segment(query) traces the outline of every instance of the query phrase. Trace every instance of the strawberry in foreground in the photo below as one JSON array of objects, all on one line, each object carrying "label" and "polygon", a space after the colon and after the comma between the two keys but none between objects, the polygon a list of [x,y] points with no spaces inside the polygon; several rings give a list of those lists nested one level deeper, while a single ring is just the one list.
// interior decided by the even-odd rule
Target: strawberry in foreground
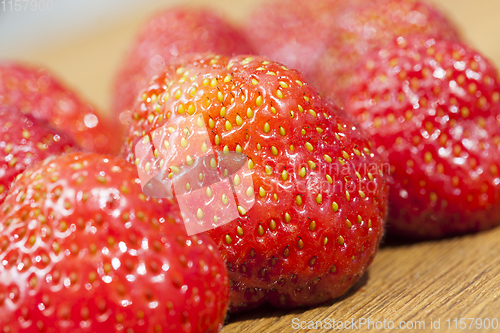
[{"label": "strawberry in foreground", "polygon": [[[226,262],[231,280],[230,307],[233,311],[254,307],[267,301],[278,307],[310,306],[342,296],[365,271],[376,253],[383,231],[387,200],[386,176],[383,172],[384,160],[371,146],[367,136],[351,120],[323,101],[300,73],[262,57],[246,56],[228,57],[212,55],[191,55],[167,67],[152,79],[133,108],[132,119],[123,152],[129,161],[135,161],[134,148],[142,137],[182,117],[202,115],[207,126],[210,142],[218,152],[244,154],[248,157],[248,168],[253,171],[253,185],[244,190],[249,196],[255,195],[255,203],[251,209],[240,209],[238,218],[208,232],[218,245]],[[225,198],[213,198],[215,205]]]},{"label": "strawberry in foreground", "polygon": [[54,129],[65,132],[78,144],[86,150],[104,153],[117,153],[122,142],[116,136],[116,131],[111,124],[98,114],[92,106],[83,101],[70,90],[65,87],[46,70],[26,66],[14,63],[5,63],[0,63],[0,104],[16,107],[25,114],[31,115],[35,118],[48,122]]},{"label": "strawberry in foreground", "polygon": [[438,237],[482,230],[500,224],[500,176],[498,171],[500,166],[500,86],[497,72],[493,65],[480,54],[461,43],[435,39],[424,36],[414,36],[406,38],[399,37],[385,48],[373,51],[355,70],[355,80],[345,100],[346,111],[358,117],[363,127],[372,134],[377,145],[388,152],[395,184],[390,189],[390,213],[388,228],[393,233],[419,238]]},{"label": "strawberry in foreground", "polygon": [[303,71],[306,77],[318,88],[319,92],[339,103],[341,96],[349,85],[350,69],[359,60],[373,47],[382,46],[394,37],[407,35],[413,33],[421,33],[442,38],[457,39],[459,35],[455,26],[436,8],[424,1],[406,0],[322,0],[318,1],[300,0],[276,0],[269,5],[258,8],[248,21],[246,30],[249,41],[258,53],[283,62],[287,65]]},{"label": "strawberry in foreground", "polygon": [[162,203],[144,196],[137,182],[137,171],[134,166],[117,157],[87,153],[73,153],[55,158],[50,158],[26,170],[15,183],[0,210],[0,331],[5,332],[198,332],[216,332],[221,328],[228,304],[229,280],[222,260],[214,242],[206,235],[187,237],[183,225],[175,223],[180,216],[175,205]]},{"label": "strawberry in foreground", "polygon": [[143,27],[137,38],[128,53],[115,79],[115,89],[113,107],[113,113],[123,121],[128,121],[129,115],[127,116],[140,90],[147,80],[167,64],[178,56],[194,52],[214,52],[226,55],[242,54],[251,52],[246,40],[238,29],[234,27],[220,16],[208,9],[198,9],[186,7],[178,7],[163,12],[150,19]]},{"label": "strawberry in foreground", "polygon": [[17,108],[0,105],[0,204],[4,200],[14,178],[32,164],[42,160],[53,154],[56,155],[73,150],[79,150],[79,147],[73,141],[60,131],[56,130],[48,125],[45,121],[36,119],[31,115],[21,113]]}]

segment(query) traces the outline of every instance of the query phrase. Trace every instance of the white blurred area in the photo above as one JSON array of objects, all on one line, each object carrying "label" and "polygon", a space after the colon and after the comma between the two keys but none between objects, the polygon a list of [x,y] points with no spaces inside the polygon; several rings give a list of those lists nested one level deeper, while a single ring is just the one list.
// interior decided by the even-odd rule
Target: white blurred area
[{"label": "white blurred area", "polygon": [[0,60],[20,61],[50,69],[67,84],[80,91],[82,95],[106,112],[108,105],[112,76],[141,22],[158,9],[176,5],[183,1],[176,0],[52,0],[51,11],[47,5],[49,0],[44,0],[46,7],[43,11],[39,8],[32,10],[29,2],[25,11],[26,1],[17,1],[24,9],[15,11],[15,0],[0,0]]},{"label": "white blurred area", "polygon": [[[213,8],[235,23],[243,23],[254,6],[261,6],[272,0],[53,0],[53,11],[31,11],[29,5],[26,11],[10,11],[9,2],[14,0],[5,0],[7,8],[3,10],[3,0],[0,0],[0,61],[6,59],[26,62],[48,68],[70,86],[74,88],[106,114],[109,105],[113,76],[123,58],[125,52],[134,38],[140,25],[149,17],[160,10],[177,5],[203,6]],[[466,39],[474,46],[500,66],[500,44],[497,38],[500,34],[500,25],[497,18],[500,13],[500,0],[430,0],[441,8],[458,23]],[[24,6],[27,2],[17,1]]]},{"label": "white blurred area", "polygon": [[[64,43],[84,34],[99,33],[100,30],[109,28],[123,17],[129,16],[146,7],[167,1],[149,0],[144,1],[126,0],[34,0],[32,2],[24,0],[1,0],[0,5],[0,45],[5,46],[0,49],[0,57],[16,57],[26,52],[31,52],[35,49],[58,46],[57,44]],[[175,0],[170,0],[169,3],[175,3]]]},{"label": "white blurred area", "polygon": [[[235,22],[243,16],[254,1],[250,0],[239,0],[238,2],[230,0],[114,0],[53,0],[53,10],[31,10],[29,3],[26,10],[16,11],[10,9],[10,0],[6,0],[6,8],[5,12],[2,0],[0,0],[0,60],[20,61],[48,68],[71,87],[75,88],[85,97],[106,113],[109,105],[113,76],[130,44],[133,40],[139,28],[148,18],[160,10],[179,5],[202,6],[212,8]],[[24,7],[26,3],[21,0],[17,2]]]}]

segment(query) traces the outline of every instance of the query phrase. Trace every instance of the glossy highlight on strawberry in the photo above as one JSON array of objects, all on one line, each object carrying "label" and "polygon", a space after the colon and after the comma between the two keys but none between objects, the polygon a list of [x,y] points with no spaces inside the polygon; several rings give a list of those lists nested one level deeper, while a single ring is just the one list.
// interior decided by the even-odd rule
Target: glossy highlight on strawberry
[{"label": "glossy highlight on strawberry", "polygon": [[500,87],[497,71],[492,64],[479,53],[461,43],[417,35],[405,38],[401,36],[385,47],[374,51],[354,69],[353,85],[346,96],[345,109],[358,118],[364,128],[371,133],[380,150],[388,151],[394,183],[390,191],[390,215],[388,225],[390,231],[395,234],[418,238],[433,238],[479,231],[500,224],[500,177],[498,171],[500,164]]},{"label": "glossy highlight on strawberry", "polygon": [[[208,232],[218,245],[227,266],[232,283],[230,298],[232,311],[249,309],[267,301],[278,307],[311,306],[341,296],[359,279],[373,259],[383,232],[387,201],[387,191],[385,159],[375,151],[365,133],[351,119],[323,100],[299,72],[263,57],[251,56],[190,55],[168,66],[152,78],[147,87],[139,94],[132,112],[132,120],[122,152],[129,161],[138,162],[133,150],[139,140],[177,118],[201,115],[207,127],[210,143],[223,156],[230,153],[245,154],[248,158],[248,167],[252,172],[253,185],[243,188],[248,195],[256,197],[252,209],[239,209],[239,218]],[[237,190],[240,184],[234,176],[232,180]],[[216,201],[225,199],[214,197]]]},{"label": "glossy highlight on strawberry", "polygon": [[206,235],[186,236],[176,205],[145,197],[139,186],[135,167],[118,157],[88,153],[73,153],[58,157],[49,158],[25,171],[15,183],[0,209],[0,329],[4,332],[174,332],[217,332],[222,326],[228,304],[229,281],[223,262],[214,242]]},{"label": "glossy highlight on strawberry", "polygon": [[46,69],[32,67],[16,63],[5,62],[0,64],[0,105],[14,106],[23,113],[46,122],[56,130],[64,132],[85,150],[103,153],[117,153],[121,142],[116,136],[116,129],[90,105],[83,101],[73,92],[63,85]]}]

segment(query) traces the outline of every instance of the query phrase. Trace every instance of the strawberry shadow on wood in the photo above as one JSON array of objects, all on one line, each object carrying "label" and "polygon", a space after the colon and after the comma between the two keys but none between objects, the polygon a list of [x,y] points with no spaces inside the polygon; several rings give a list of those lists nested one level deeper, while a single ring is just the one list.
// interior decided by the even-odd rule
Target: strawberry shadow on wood
[{"label": "strawberry shadow on wood", "polygon": [[303,307],[291,309],[282,309],[276,308],[268,304],[266,304],[254,309],[237,313],[230,313],[227,315],[225,324],[227,324],[262,318],[278,318],[285,315],[294,315],[294,317],[300,317],[305,312],[313,308],[319,309],[324,308],[323,312],[327,313],[327,309],[336,303],[339,303],[355,294],[363,288],[367,283],[369,279],[369,269],[349,290],[347,293],[340,297],[314,307]]}]

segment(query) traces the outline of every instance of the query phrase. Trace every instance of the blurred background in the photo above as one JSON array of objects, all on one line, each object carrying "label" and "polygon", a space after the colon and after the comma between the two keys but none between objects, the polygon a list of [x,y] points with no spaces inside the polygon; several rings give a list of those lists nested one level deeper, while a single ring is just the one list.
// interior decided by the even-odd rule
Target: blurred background
[{"label": "blurred background", "polygon": [[[126,51],[142,22],[158,10],[181,4],[210,7],[217,10],[235,23],[244,21],[247,13],[256,6],[265,6],[266,0],[82,0],[38,0],[38,8],[31,8],[27,0],[18,1],[26,10],[15,11],[9,4],[15,0],[0,0],[0,60],[19,60],[48,68],[71,87],[75,88],[88,100],[105,112],[109,109],[111,88],[113,76]],[[445,12],[457,23],[468,42],[500,66],[500,20],[500,0],[429,0]],[[45,8],[41,8],[41,1],[45,1]]]}]

